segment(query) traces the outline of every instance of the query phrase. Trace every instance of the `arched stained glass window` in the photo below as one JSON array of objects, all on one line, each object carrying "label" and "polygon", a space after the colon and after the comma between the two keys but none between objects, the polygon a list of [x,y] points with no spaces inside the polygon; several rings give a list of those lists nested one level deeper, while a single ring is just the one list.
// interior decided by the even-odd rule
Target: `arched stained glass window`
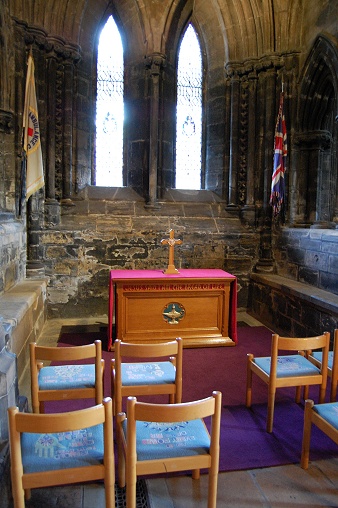
[{"label": "arched stained glass window", "polygon": [[201,172],[202,160],[201,156],[202,144],[202,56],[200,46],[196,32],[191,23],[190,23],[187,28],[181,43],[178,57],[177,80],[177,106],[176,129],[176,188],[181,189],[201,189]]},{"label": "arched stained glass window", "polygon": [[123,134],[124,104],[123,100],[124,88],[123,77],[124,73],[122,40],[116,24],[111,15],[107,21],[101,33],[98,46],[97,69],[97,91],[96,114],[96,152],[95,156],[96,178],[96,186],[122,186],[123,148]]}]

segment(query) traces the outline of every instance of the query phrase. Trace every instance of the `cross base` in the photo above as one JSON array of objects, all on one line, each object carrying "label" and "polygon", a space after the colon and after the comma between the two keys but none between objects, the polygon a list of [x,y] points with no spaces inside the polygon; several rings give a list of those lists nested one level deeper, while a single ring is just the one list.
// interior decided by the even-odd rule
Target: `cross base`
[{"label": "cross base", "polygon": [[164,274],[176,274],[180,273],[175,267],[173,264],[169,264],[166,270],[163,271]]}]

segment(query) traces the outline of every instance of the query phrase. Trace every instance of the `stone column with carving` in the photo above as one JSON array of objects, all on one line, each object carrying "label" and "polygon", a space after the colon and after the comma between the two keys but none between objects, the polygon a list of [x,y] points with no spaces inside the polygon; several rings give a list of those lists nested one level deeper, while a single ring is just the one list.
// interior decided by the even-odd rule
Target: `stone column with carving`
[{"label": "stone column with carving", "polygon": [[239,163],[239,123],[240,101],[240,80],[238,72],[233,64],[226,70],[231,81],[230,125],[230,148],[229,171],[228,202],[227,208],[237,207],[237,178]]},{"label": "stone column with carving", "polygon": [[78,50],[69,45],[64,48],[63,55],[65,59],[64,64],[64,79],[63,94],[62,109],[63,115],[62,124],[63,128],[62,139],[63,150],[62,159],[62,171],[63,175],[62,182],[62,198],[61,202],[63,206],[73,206],[72,196],[73,192],[72,186],[73,164],[73,134],[74,124],[73,120],[74,116],[73,106],[74,88],[74,67],[76,63],[80,58]]},{"label": "stone column with carving", "polygon": [[255,268],[256,272],[272,272],[274,269],[274,264],[272,248],[271,213],[271,207],[269,204],[271,189],[271,180],[272,176],[274,136],[277,110],[276,101],[278,96],[276,83],[277,69],[274,61],[268,59],[262,66],[262,71],[259,75],[259,101],[257,105],[260,118],[261,131],[260,144],[261,179],[260,184],[262,187],[262,210],[259,218],[260,228],[260,235],[259,258]]},{"label": "stone column with carving", "polygon": [[161,78],[162,70],[165,64],[166,58],[162,53],[154,53],[148,57],[146,61],[147,68],[149,69],[151,83],[150,108],[150,127],[149,150],[149,170],[148,197],[146,206],[149,208],[157,208],[159,207],[157,199],[158,174],[159,158],[159,145],[161,141],[159,138],[160,91],[161,85]]}]

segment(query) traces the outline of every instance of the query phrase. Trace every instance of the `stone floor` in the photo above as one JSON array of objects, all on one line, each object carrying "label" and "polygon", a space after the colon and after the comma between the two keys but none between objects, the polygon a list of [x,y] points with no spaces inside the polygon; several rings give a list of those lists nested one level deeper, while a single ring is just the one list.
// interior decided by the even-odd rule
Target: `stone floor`
[{"label": "stone floor", "polygon": [[[338,507],[338,457],[330,460],[323,460],[311,463],[308,470],[304,471],[299,464],[234,472],[226,472],[219,475],[217,507],[242,508],[301,508]],[[200,480],[193,480],[188,475],[166,479],[159,478],[146,480],[148,495],[148,508],[201,508],[207,506],[207,475],[202,475]],[[25,506],[32,508],[94,508],[100,508],[105,506],[104,497],[104,490],[101,484],[93,484],[84,486],[61,487],[46,489],[37,489],[32,491],[32,498]],[[40,343],[48,343],[52,344],[56,342],[61,326],[76,324],[91,324],[93,320],[84,321],[70,320],[51,320],[46,323]],[[25,372],[20,381],[20,393],[30,399],[29,390],[29,372]],[[260,323],[244,313],[239,313],[238,320],[243,321],[252,326],[259,326]],[[98,324],[103,322],[97,319]]]}]

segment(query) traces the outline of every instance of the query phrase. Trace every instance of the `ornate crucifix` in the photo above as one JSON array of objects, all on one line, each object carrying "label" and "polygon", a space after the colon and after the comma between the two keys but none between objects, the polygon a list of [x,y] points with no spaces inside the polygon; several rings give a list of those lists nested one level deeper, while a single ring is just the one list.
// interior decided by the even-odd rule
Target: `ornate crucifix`
[{"label": "ornate crucifix", "polygon": [[163,273],[168,274],[176,274],[180,272],[175,268],[174,263],[174,249],[175,245],[179,245],[182,244],[182,240],[174,238],[174,231],[172,228],[169,232],[169,239],[163,239],[161,240],[161,244],[165,245],[165,244],[169,245],[169,263],[167,269],[163,271]]}]

